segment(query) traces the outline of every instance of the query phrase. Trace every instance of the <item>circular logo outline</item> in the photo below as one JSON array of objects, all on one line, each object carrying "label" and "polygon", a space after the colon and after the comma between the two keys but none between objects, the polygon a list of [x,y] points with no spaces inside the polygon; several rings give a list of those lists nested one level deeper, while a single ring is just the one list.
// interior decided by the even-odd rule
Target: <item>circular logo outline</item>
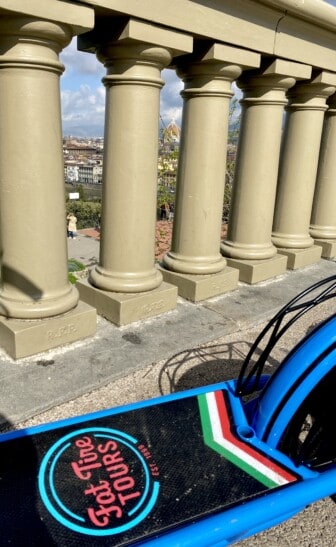
[{"label": "circular logo outline", "polygon": [[[73,531],[92,536],[106,536],[119,534],[133,528],[148,516],[152,510],[157,500],[160,487],[160,482],[151,479],[148,466],[144,458],[134,445],[138,444],[137,439],[119,430],[101,427],[92,427],[77,430],[66,435],[57,440],[49,449],[42,460],[38,476],[38,486],[40,495],[43,502],[49,513],[60,523]],[[53,481],[53,476],[55,468],[59,459],[63,453],[71,444],[70,439],[85,433],[89,433],[95,437],[101,437],[110,438],[117,441],[132,450],[141,463],[145,473],[145,484],[144,491],[138,503],[128,514],[132,516],[145,502],[148,495],[149,497],[143,510],[135,517],[128,522],[120,526],[111,528],[101,529],[87,528],[70,521],[57,509],[57,505],[61,508],[63,512],[68,514],[77,520],[84,521],[83,517],[76,515],[69,510],[58,497]],[[48,485],[55,504],[55,507],[46,490]],[[49,473],[46,467],[51,463]]]}]

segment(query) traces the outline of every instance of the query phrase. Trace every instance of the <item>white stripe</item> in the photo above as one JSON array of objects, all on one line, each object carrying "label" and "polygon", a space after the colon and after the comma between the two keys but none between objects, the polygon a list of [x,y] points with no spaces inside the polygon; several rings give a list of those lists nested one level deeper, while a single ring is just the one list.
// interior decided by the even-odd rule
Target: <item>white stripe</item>
[{"label": "white stripe", "polygon": [[225,438],[223,435],[220,418],[214,392],[206,393],[211,425],[214,440],[220,445],[238,458],[242,460],[279,485],[287,484],[289,481],[253,457],[248,454]]}]

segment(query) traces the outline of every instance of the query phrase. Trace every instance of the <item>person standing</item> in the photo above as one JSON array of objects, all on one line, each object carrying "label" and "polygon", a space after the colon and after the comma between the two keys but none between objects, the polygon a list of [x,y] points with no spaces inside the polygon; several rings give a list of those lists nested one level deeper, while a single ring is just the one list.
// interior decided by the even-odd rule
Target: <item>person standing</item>
[{"label": "person standing", "polygon": [[77,231],[77,220],[76,216],[72,213],[70,213],[67,215],[68,225],[68,237],[72,239],[76,239]]},{"label": "person standing", "polygon": [[161,204],[160,211],[161,211],[160,215],[160,219],[163,220],[167,220],[169,215],[169,204],[166,202],[165,202]]},{"label": "person standing", "polygon": [[169,209],[168,220],[170,222],[172,222],[174,218],[174,203],[172,203],[169,205]]}]

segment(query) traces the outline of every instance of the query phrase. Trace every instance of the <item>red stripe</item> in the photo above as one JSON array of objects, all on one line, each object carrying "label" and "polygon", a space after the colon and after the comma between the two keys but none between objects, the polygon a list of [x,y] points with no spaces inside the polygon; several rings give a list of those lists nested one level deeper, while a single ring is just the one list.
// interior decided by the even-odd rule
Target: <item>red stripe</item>
[{"label": "red stripe", "polygon": [[232,434],[230,425],[230,421],[225,402],[224,396],[222,391],[217,391],[214,393],[219,415],[223,437],[227,440],[264,465],[271,470],[279,474],[289,482],[296,481],[296,477],[291,474],[271,460],[270,460],[259,452],[255,450],[249,445],[239,439]]}]

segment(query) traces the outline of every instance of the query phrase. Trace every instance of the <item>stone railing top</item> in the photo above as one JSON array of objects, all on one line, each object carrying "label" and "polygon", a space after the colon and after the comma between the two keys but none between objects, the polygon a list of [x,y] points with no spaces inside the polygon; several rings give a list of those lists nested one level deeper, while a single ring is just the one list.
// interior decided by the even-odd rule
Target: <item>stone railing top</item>
[{"label": "stone railing top", "polygon": [[81,2],[70,2],[62,0],[0,0],[0,15],[10,14],[20,16],[29,16],[37,18],[47,19],[52,21],[70,26],[74,35],[80,34],[89,30],[94,27],[94,12],[91,7],[86,6]]},{"label": "stone railing top", "polygon": [[259,0],[259,2],[269,6],[273,6],[278,9],[284,11],[285,14],[295,15],[302,19],[312,22],[316,25],[335,31],[336,23],[336,9],[322,0]]},{"label": "stone railing top", "polygon": [[[0,15],[9,13],[26,15],[70,25],[74,34],[82,34],[94,27],[99,28],[101,20],[107,17],[130,17],[154,25],[185,33],[196,39],[206,39],[229,44],[258,52],[264,55],[273,55],[334,72],[336,64],[335,38],[336,34],[336,9],[323,1],[317,0],[168,0],[112,0],[0,0]],[[86,50],[85,39],[79,48]]]},{"label": "stone railing top", "polygon": [[[336,64],[336,9],[321,0],[244,0],[244,2],[235,0],[168,0],[96,0],[0,0],[0,14],[20,14],[54,21],[70,25],[74,34],[81,34],[95,27],[99,29],[100,22],[108,17],[123,17],[141,20],[155,26],[162,26],[171,30],[183,32],[196,39],[206,39],[228,44],[251,50],[263,55],[270,55],[310,65],[315,68],[334,71]],[[85,51],[85,39],[79,47]]]},{"label": "stone railing top", "polygon": [[[235,0],[168,0],[117,0],[71,0],[77,3],[83,2],[95,9],[97,27],[101,18],[126,16],[145,20],[150,23],[160,25],[191,34],[195,38],[208,39],[250,49],[265,55],[273,55],[294,61],[308,64],[331,71],[335,70],[336,62],[336,9],[321,0],[247,0],[243,2]],[[84,41],[78,48],[86,50]]]}]

